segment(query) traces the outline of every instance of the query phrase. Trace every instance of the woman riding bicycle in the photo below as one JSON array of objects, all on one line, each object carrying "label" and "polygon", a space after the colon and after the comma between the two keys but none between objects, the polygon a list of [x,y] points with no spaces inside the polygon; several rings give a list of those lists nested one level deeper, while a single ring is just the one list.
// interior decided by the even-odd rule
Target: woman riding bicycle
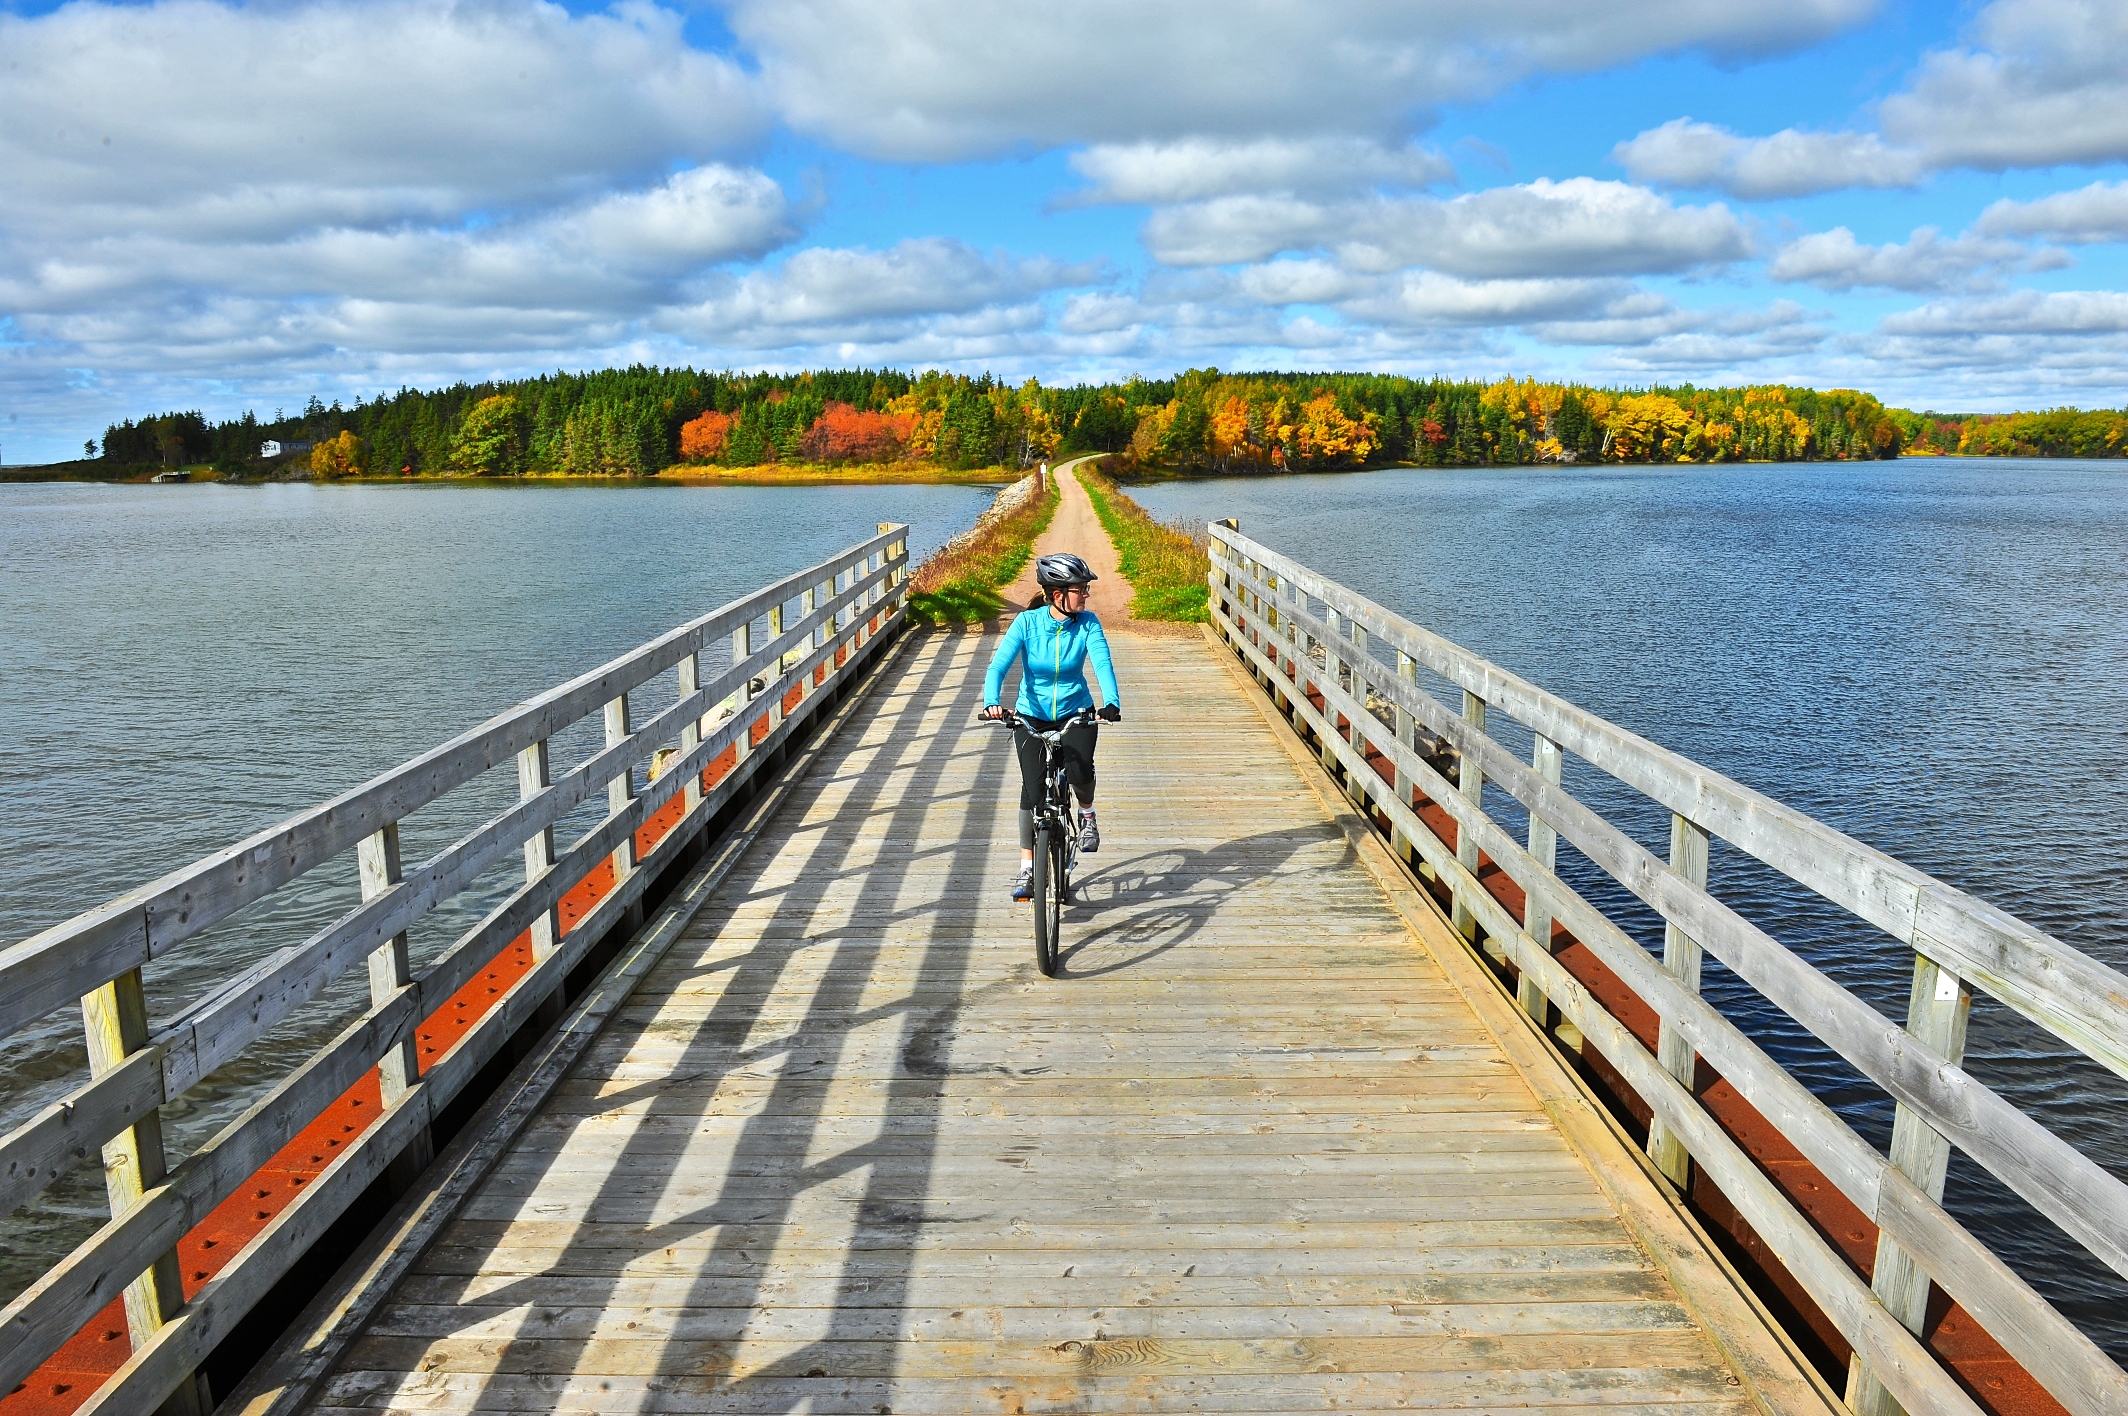
[{"label": "woman riding bicycle", "polygon": [[[1004,676],[1015,658],[1023,664],[1017,710],[1023,721],[1015,730],[1015,743],[1022,774],[1019,819],[1022,864],[1012,894],[1016,901],[1030,898],[1034,847],[1034,813],[1042,794],[1043,745],[1034,733],[1055,731],[1058,723],[1094,706],[1083,676],[1090,657],[1104,702],[1099,714],[1104,721],[1120,721],[1119,696],[1104,630],[1096,616],[1085,608],[1094,573],[1081,557],[1066,552],[1039,557],[1035,576],[1042,593],[1015,619],[986,672],[984,717],[1003,718],[1000,701]],[[1098,850],[1099,836],[1094,807],[1096,726],[1078,722],[1065,730],[1060,753],[1078,808],[1078,848],[1083,854]]]}]

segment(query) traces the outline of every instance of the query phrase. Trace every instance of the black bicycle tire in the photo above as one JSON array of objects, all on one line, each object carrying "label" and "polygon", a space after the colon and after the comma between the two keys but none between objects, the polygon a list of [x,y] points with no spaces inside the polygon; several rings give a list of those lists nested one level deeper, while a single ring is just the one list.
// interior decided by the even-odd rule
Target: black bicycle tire
[{"label": "black bicycle tire", "polygon": [[1053,867],[1051,871],[1049,950],[1052,975],[1061,958],[1062,912],[1069,901],[1071,884],[1068,846],[1066,837],[1059,833],[1052,840]]},{"label": "black bicycle tire", "polygon": [[1050,906],[1050,896],[1059,887],[1052,878],[1051,831],[1044,825],[1037,828],[1031,880],[1031,901],[1034,917],[1034,938],[1037,967],[1044,977],[1054,977],[1056,959],[1056,942],[1054,936],[1054,918]]}]

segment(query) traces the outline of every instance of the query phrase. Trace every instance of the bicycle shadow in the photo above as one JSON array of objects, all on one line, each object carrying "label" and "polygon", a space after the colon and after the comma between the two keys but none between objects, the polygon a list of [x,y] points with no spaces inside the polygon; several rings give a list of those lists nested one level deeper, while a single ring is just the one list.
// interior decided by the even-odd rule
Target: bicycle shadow
[{"label": "bicycle shadow", "polygon": [[[1090,979],[1141,965],[1194,939],[1223,912],[1235,909],[1253,888],[1286,892],[1309,877],[1349,869],[1354,849],[1333,823],[1261,833],[1202,851],[1184,847],[1155,849],[1109,863],[1074,878],[1072,901],[1065,914],[1069,940],[1059,956],[1058,975]],[[1118,947],[1128,952],[1122,957],[1073,968]]]}]

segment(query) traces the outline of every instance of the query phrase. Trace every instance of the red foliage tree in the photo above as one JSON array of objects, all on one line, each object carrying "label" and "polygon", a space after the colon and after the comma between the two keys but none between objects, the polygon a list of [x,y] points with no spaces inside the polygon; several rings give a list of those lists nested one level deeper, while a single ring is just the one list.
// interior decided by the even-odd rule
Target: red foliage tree
[{"label": "red foliage tree", "polygon": [[803,436],[801,451],[807,461],[825,463],[889,461],[899,456],[914,426],[915,419],[859,410],[847,403],[831,401]]},{"label": "red foliage tree", "polygon": [[683,425],[680,431],[680,457],[684,462],[711,462],[723,453],[730,427],[735,420],[731,415],[710,410]]}]

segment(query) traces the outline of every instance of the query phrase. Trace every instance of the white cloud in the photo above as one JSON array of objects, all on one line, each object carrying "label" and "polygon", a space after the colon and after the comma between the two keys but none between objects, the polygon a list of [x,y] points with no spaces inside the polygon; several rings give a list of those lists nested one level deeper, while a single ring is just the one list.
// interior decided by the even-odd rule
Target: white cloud
[{"label": "white cloud", "polygon": [[1147,249],[1158,262],[1181,266],[1223,265],[1263,260],[1282,251],[1308,249],[1326,245],[1347,226],[1353,207],[1288,196],[1230,196],[1157,209],[1141,232]]},{"label": "white cloud", "polygon": [[1929,336],[2128,334],[2128,293],[2111,291],[2039,292],[2019,291],[1983,299],[1934,302],[1914,310],[1886,316],[1878,325],[1881,332],[1894,335]]},{"label": "white cloud", "polygon": [[787,121],[855,153],[892,160],[956,160],[1035,147],[1168,142],[1193,138],[1398,133],[1432,105],[1491,96],[1536,73],[1590,71],[1652,55],[1697,50],[1730,59],[1794,50],[1868,17],[1876,0],[1799,0],[1780,6],[1739,6],[1727,0],[1627,0],[1597,7],[1554,0],[1502,0],[1476,7],[1454,0],[1335,0],[1307,7],[1270,0],[1192,0],[1162,5],[1106,0],[1063,6],[963,0],[730,0],[728,23],[759,59],[766,90]]},{"label": "white cloud", "polygon": [[[440,315],[458,322],[465,348],[482,348],[490,338],[509,343],[524,318],[543,324],[626,319],[669,300],[709,265],[763,255],[796,235],[782,189],[759,171],[713,166],[685,171],[646,191],[616,193],[531,219],[469,229],[404,226],[380,231],[336,226],[275,241],[196,242],[129,232],[63,247],[10,252],[0,260],[0,296],[33,334],[94,349],[102,358],[196,361],[224,348],[218,333],[188,349],[189,310],[241,310],[259,329],[301,327],[324,339],[330,329],[361,340],[354,347],[388,351],[396,331]],[[103,311],[117,304],[145,319],[138,352],[112,346]]]},{"label": "white cloud", "polygon": [[1968,33],[1972,43],[1927,53],[1906,87],[1879,104],[1879,134],[1858,131],[1808,132],[1792,129],[1756,139],[1681,117],[1617,145],[1611,156],[1638,180],[1682,187],[1718,188],[1748,199],[1796,196],[1841,189],[1912,186],[1930,171],[1959,167],[1987,170],[2128,161],[2128,7],[2117,0],[1994,0],[1979,11]]},{"label": "white cloud", "polygon": [[1916,406],[2000,408],[2028,407],[2073,401],[2112,407],[2128,366],[2128,295],[2118,291],[2017,292],[1976,299],[1941,300],[1882,318],[1874,330],[1845,340],[1846,347],[1865,366],[1909,386]]},{"label": "white cloud", "polygon": [[798,235],[789,201],[765,173],[715,160],[764,136],[768,117],[736,65],[685,43],[680,14],[643,4],[579,17],[543,0],[386,0],[359,6],[338,0],[247,8],[201,0],[157,0],[144,6],[76,3],[36,17],[0,15],[10,122],[0,127],[1,297],[23,337],[75,366],[203,371],[225,379],[297,358],[497,353],[608,342],[710,266],[760,256]]},{"label": "white cloud", "polygon": [[1505,278],[1675,273],[1741,259],[1752,252],[1751,236],[1741,221],[1724,206],[1679,207],[1643,188],[1581,176],[1557,182],[1546,179],[1459,196],[1446,202],[1413,202],[1376,208],[1364,229],[1342,244],[1349,263],[1379,269],[1394,265],[1420,265],[1462,276]]},{"label": "white cloud", "polygon": [[879,342],[894,322],[951,316],[993,325],[1007,309],[1006,321],[1016,326],[1043,320],[1041,310],[1028,303],[1049,290],[1094,284],[1106,277],[1105,265],[985,255],[960,242],[942,238],[906,240],[887,250],[812,248],[795,253],[779,267],[727,279],[724,289],[662,320],[668,328],[692,337],[753,347],[855,340]]},{"label": "white cloud", "polygon": [[1303,139],[1260,138],[1247,141],[1195,137],[1179,141],[1097,145],[1071,155],[1070,165],[1094,185],[1072,196],[1073,203],[1176,204],[1238,194],[1275,193],[1338,196],[1378,186],[1413,188],[1454,180],[1454,168],[1440,155],[1415,146],[1394,147],[1367,138],[1334,136]]},{"label": "white cloud", "polygon": [[1391,325],[1467,324],[1472,325],[1512,325],[1592,317],[1636,294],[1625,281],[1564,279],[1467,280],[1428,271],[1406,273],[1390,281],[1380,295],[1347,303],[1346,310],[1355,317]]},{"label": "white cloud", "polygon": [[1156,210],[1144,229],[1147,247],[1157,260],[1174,265],[1234,264],[1262,260],[1282,252],[1331,248],[1348,268],[1376,272],[1422,267],[1473,278],[1549,278],[1680,272],[1741,259],[1752,252],[1751,235],[1736,215],[1723,206],[1679,207],[1643,188],[1584,177],[1495,188],[1450,199],[1406,198],[1327,203],[1282,196],[1226,197]]},{"label": "white cloud", "polygon": [[1934,227],[1917,228],[1907,242],[1870,245],[1860,242],[1845,226],[1797,239],[1781,249],[1769,266],[1769,276],[1778,281],[1805,282],[1829,291],[1875,288],[1921,292],[1997,284],[2007,270],[2060,268],[2068,259],[2059,252],[2036,251],[2020,243],[1970,233],[1946,240]]},{"label": "white cloud", "polygon": [[1978,44],[1928,54],[1908,90],[1884,101],[1879,120],[1887,136],[1921,150],[1934,167],[1967,166],[1986,170],[2128,160],[2128,8],[2113,0],[1996,0],[1977,15],[1971,34]]},{"label": "white cloud", "polygon": [[1851,132],[1806,132],[1792,128],[1765,138],[1745,138],[1716,126],[1680,117],[1617,145],[1611,155],[1638,181],[1678,187],[1719,189],[1748,200],[1795,196],[1854,187],[1904,187],[1920,181],[1924,167],[1917,153],[1887,146],[1876,135]]},{"label": "white cloud", "polygon": [[573,16],[544,0],[388,0],[242,8],[200,0],[158,0],[146,5],[75,3],[32,19],[0,14],[0,53],[6,53],[9,120],[0,130],[0,186],[14,238],[147,229],[181,240],[261,239],[323,225],[379,226],[584,198],[621,183],[642,183],[757,140],[767,119],[735,64],[686,45],[678,13],[643,5],[604,15]]},{"label": "white cloud", "polygon": [[1992,236],[2033,237],[2068,244],[2084,244],[2128,241],[2128,182],[2095,182],[2083,188],[2055,194],[2029,202],[2002,200],[1989,206],[1975,223],[1975,230]]}]

